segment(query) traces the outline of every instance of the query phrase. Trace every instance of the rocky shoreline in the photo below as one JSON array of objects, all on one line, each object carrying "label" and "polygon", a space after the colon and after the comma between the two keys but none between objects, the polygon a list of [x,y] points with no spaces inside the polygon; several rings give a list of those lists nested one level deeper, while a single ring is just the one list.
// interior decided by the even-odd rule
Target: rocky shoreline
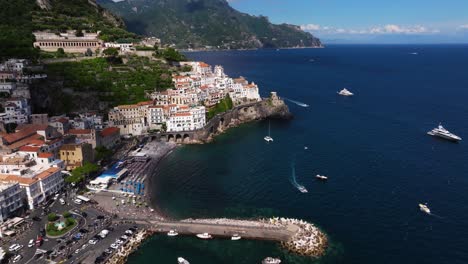
[{"label": "rocky shoreline", "polygon": [[138,232],[137,232],[135,236],[129,240],[129,242],[125,245],[119,248],[117,252],[110,258],[105,262],[108,264],[124,264],[126,263],[129,256],[138,249],[141,244],[154,233],[144,229]]},{"label": "rocky shoreline", "polygon": [[264,219],[263,222],[277,226],[281,226],[286,227],[290,226],[296,229],[295,234],[290,240],[285,242],[281,242],[281,245],[289,251],[299,255],[315,257],[320,257],[325,255],[328,244],[328,239],[326,235],[318,228],[315,225],[302,220],[290,218],[271,218],[269,219]]}]

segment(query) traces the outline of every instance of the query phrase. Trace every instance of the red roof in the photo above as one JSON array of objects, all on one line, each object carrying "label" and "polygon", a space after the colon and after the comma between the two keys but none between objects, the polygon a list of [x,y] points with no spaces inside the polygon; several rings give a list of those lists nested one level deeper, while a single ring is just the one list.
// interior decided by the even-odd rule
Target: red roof
[{"label": "red roof", "polygon": [[71,129],[67,132],[70,134],[78,135],[79,134],[91,134],[91,130],[89,129]]},{"label": "red roof", "polygon": [[53,154],[48,152],[43,152],[45,153],[39,153],[38,156],[40,158],[50,158],[54,156]]},{"label": "red roof", "polygon": [[19,151],[26,152],[37,152],[35,153],[39,152],[40,148],[39,146],[33,146],[25,145],[27,146],[23,146],[19,148]]},{"label": "red roof", "polygon": [[120,129],[116,127],[110,127],[103,129],[100,133],[102,137],[106,137],[116,133],[118,134],[120,133]]},{"label": "red roof", "polygon": [[17,127],[17,132],[5,135],[3,138],[8,144],[11,144],[15,142],[23,139],[33,135],[37,133],[37,131],[42,130],[44,130],[49,126],[45,125],[22,125],[20,131]]}]

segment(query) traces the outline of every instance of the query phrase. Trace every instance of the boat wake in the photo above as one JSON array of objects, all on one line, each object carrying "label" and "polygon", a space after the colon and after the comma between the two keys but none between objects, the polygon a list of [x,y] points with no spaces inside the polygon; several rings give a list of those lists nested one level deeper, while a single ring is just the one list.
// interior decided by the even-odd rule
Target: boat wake
[{"label": "boat wake", "polygon": [[295,165],[293,162],[292,167],[292,173],[290,181],[291,181],[292,185],[298,189],[301,193],[306,193],[308,192],[306,188],[302,185],[297,182],[295,172]]},{"label": "boat wake", "polygon": [[301,102],[290,99],[284,97],[282,98],[288,101],[293,103],[302,107],[309,107],[309,105]]}]

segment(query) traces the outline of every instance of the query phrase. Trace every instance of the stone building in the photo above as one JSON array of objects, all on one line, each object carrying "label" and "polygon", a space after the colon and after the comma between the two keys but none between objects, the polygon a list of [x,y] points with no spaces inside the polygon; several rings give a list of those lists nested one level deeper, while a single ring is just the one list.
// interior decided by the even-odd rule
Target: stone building
[{"label": "stone building", "polygon": [[93,162],[93,149],[91,144],[85,143],[80,144],[65,144],[61,147],[59,152],[60,160],[63,160],[66,164],[66,170],[72,170],[83,165],[86,162]]},{"label": "stone building", "polygon": [[90,33],[84,32],[82,36],[76,36],[76,31],[69,31],[66,33],[62,33],[58,34],[49,32],[44,32],[33,32],[36,40],[33,45],[45,51],[54,52],[58,50],[59,48],[63,48],[65,52],[72,53],[83,53],[90,49],[93,53],[97,49],[102,47],[102,41],[98,39],[99,32],[97,33]]}]

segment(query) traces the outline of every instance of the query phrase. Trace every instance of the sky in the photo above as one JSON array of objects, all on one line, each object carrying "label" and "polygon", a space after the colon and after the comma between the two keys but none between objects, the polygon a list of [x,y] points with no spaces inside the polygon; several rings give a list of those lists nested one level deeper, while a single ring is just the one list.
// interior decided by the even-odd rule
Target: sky
[{"label": "sky", "polygon": [[287,23],[299,25],[305,30],[320,38],[326,43],[468,43],[468,0],[229,0],[230,5],[240,11],[255,15],[263,15],[268,17],[272,23]]}]

